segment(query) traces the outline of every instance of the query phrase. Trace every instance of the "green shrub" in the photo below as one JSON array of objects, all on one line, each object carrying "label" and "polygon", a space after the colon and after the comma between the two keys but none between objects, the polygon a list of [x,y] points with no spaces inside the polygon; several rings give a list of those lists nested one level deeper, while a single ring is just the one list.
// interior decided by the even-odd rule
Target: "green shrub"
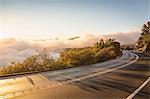
[{"label": "green shrub", "polygon": [[17,62],[12,62],[10,66],[2,67],[4,68],[0,69],[0,75],[12,74],[17,73],[21,73],[43,71],[60,69],[72,67],[87,65],[99,62],[107,61],[108,60],[113,59],[120,55],[121,53],[120,47],[120,43],[113,41],[115,40],[109,39],[105,41],[102,39],[93,46],[85,48],[73,48],[67,49],[61,52],[60,51],[60,56],[59,58],[54,60],[53,58],[49,56],[49,55],[45,49],[40,53],[38,55],[34,55],[26,58],[26,59],[21,62],[15,63]]}]

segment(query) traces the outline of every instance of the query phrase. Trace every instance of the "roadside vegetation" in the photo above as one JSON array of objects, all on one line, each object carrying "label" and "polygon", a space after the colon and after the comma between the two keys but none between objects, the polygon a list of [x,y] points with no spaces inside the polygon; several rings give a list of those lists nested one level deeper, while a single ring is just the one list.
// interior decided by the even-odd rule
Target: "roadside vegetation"
[{"label": "roadside vegetation", "polygon": [[127,45],[121,45],[121,49],[124,50],[134,50],[134,44],[127,44],[129,45],[125,44]]},{"label": "roadside vegetation", "polygon": [[145,24],[143,26],[141,30],[141,33],[139,38],[135,45],[135,49],[143,53],[148,54],[150,55],[150,21]]},{"label": "roadside vegetation", "polygon": [[97,63],[113,59],[121,55],[120,44],[114,40],[110,39],[104,41],[102,38],[101,40],[97,42],[97,43],[90,47],[82,48],[68,48],[60,52],[60,57],[56,59],[55,59],[49,55],[45,48],[41,53],[40,53],[36,55],[33,55],[27,58],[20,62],[11,62],[11,65],[7,66],[4,66],[4,67],[0,69],[0,76],[9,75],[13,75],[27,73],[38,72],[42,71],[55,70],[67,68],[79,66],[82,66]]}]

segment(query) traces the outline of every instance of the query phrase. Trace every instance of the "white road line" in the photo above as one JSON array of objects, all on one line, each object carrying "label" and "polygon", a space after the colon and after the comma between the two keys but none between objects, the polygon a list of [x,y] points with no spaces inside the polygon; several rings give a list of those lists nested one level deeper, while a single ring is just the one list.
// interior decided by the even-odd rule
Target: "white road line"
[{"label": "white road line", "polygon": [[[78,81],[79,81],[93,77],[103,74],[114,71],[118,69],[120,69],[129,65],[135,62],[139,59],[139,56],[133,53],[130,54],[136,55],[135,56],[136,58],[132,61],[128,63],[115,68],[109,69],[106,70],[101,72],[97,72],[92,74],[80,77],[76,77],[76,78],[69,80],[61,82],[63,83],[58,83],[48,87],[48,88],[52,88],[60,86],[71,83]],[[129,53],[130,53],[130,52],[129,51]],[[0,98],[1,99],[1,96]]]},{"label": "white road line", "polygon": [[[53,86],[49,86],[48,88],[52,88],[60,86],[67,84],[68,84],[79,81],[90,78],[98,76],[106,73],[114,71],[118,69],[120,69],[129,65],[135,62],[139,59],[139,56],[133,53],[131,54],[134,54],[136,56],[135,60],[132,61],[126,64],[120,66],[112,69],[108,69],[104,71],[95,73],[88,75],[80,77],[77,77],[70,80],[64,81],[60,83],[54,84]],[[130,52],[129,51],[129,53],[130,53]]]},{"label": "white road line", "polygon": [[128,63],[118,67],[111,69],[106,70],[101,72],[94,73],[90,75],[80,77],[72,79],[73,80],[64,81],[63,84],[67,84],[71,83],[82,80],[86,79],[97,76],[103,74],[114,71],[115,70],[125,67],[135,62],[139,59],[139,56],[133,53],[131,54],[134,54],[136,57],[136,59]]},{"label": "white road line", "polygon": [[88,75],[80,77],[77,77],[70,80],[64,81],[62,83],[58,83],[52,86],[47,87],[49,88],[52,88],[60,86],[67,84],[68,84],[79,81],[90,78],[95,77],[99,75],[100,75],[110,72],[114,71],[118,69],[120,69],[129,65],[135,62],[139,59],[139,56],[133,53],[131,54],[134,54],[136,56],[135,60],[132,61],[128,63],[118,67],[111,69],[110,69],[100,72],[95,73]]},{"label": "white road line", "polygon": [[130,95],[125,99],[132,99],[139,91],[140,93],[140,89],[141,91],[143,87],[144,88],[148,83],[149,81],[150,83],[150,76],[143,84]]},{"label": "white road line", "polygon": [[[134,54],[136,56],[135,60],[132,61],[126,64],[120,66],[112,69],[108,69],[104,71],[100,72],[98,72],[88,75],[80,77],[77,77],[70,80],[64,81],[63,82],[50,87],[48,88],[52,88],[60,86],[71,83],[79,81],[90,78],[95,77],[99,75],[100,75],[110,72],[114,71],[118,69],[120,69],[129,65],[135,62],[139,59],[139,56],[133,53],[131,54]],[[129,51],[129,53],[130,53],[130,52]]]}]

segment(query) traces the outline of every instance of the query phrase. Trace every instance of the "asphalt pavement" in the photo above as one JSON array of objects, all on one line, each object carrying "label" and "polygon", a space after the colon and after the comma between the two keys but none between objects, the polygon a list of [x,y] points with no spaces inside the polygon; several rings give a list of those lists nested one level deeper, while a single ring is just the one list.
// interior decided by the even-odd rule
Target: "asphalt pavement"
[{"label": "asphalt pavement", "polygon": [[150,75],[150,57],[147,56],[139,53],[132,53],[128,51],[123,51],[123,55],[119,58],[105,62],[91,65],[72,68],[60,70],[46,72],[35,74],[26,75],[10,77],[11,78],[2,78],[0,81],[0,99],[10,98],[17,99],[125,99],[129,99],[133,98],[138,99],[150,99],[150,83],[149,79]]}]

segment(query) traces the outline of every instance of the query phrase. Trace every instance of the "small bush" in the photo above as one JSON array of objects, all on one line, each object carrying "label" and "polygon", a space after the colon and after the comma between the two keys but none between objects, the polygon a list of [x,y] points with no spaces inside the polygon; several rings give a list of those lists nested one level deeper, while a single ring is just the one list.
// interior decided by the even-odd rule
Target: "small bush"
[{"label": "small bush", "polygon": [[11,62],[13,63],[9,66],[4,67],[1,69],[0,70],[0,75],[14,74],[17,73],[35,72],[43,71],[60,69],[73,67],[87,65],[91,64],[105,61],[116,58],[118,56],[121,54],[120,45],[119,43],[114,41],[114,40],[109,39],[104,42],[104,40],[101,40],[98,42],[93,46],[87,48],[73,49],[67,49],[61,52],[59,58],[54,60],[52,57],[50,57],[46,50],[44,50],[40,53],[38,55],[34,55],[27,58],[21,62],[15,63],[17,62]]}]

